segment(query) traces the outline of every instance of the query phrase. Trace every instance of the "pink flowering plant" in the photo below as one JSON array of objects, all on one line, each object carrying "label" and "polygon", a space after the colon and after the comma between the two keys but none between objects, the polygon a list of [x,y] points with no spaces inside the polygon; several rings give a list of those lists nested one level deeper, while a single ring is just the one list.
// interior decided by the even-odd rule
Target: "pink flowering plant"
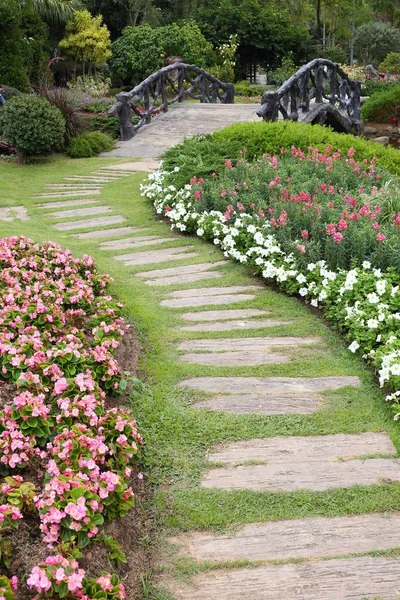
[{"label": "pink flowering plant", "polygon": [[7,576],[0,576],[0,600],[14,600],[14,591],[16,590],[18,582],[16,577],[14,577],[10,580]]},{"label": "pink flowering plant", "polygon": [[397,181],[387,172],[380,170],[377,158],[356,162],[351,148],[345,156],[329,147],[324,153],[312,147],[307,154],[293,147],[277,156],[265,155],[251,164],[246,161],[246,150],[237,163],[225,159],[225,169],[204,179],[195,175],[182,187],[178,166],[171,172],[159,171],[149,176],[148,183],[142,186],[142,193],[153,202],[157,213],[169,219],[173,229],[198,235],[221,247],[225,256],[251,266],[267,281],[273,282],[288,294],[300,296],[314,307],[322,307],[327,317],[338,326],[349,343],[349,351],[359,352],[376,369],[381,387],[388,389],[387,400],[393,403],[396,419],[400,419],[400,337],[398,333],[400,313],[400,206]]},{"label": "pink flowering plant", "polygon": [[27,581],[28,588],[37,592],[36,600],[43,600],[48,598],[55,599],[62,599],[71,600],[77,598],[84,600],[92,600],[95,598],[101,600],[124,600],[125,596],[125,590],[117,575],[111,575],[105,572],[97,579],[86,577],[85,571],[79,568],[78,562],[74,559],[69,560],[61,555],[48,556],[44,562],[34,567]]},{"label": "pink flowering plant", "polygon": [[[0,487],[0,545],[2,564],[8,566],[11,549],[7,535],[11,527],[15,528],[25,511],[38,514],[43,543],[50,547],[69,548],[69,553],[76,554],[94,539],[104,521],[123,516],[134,505],[134,493],[129,484],[132,470],[128,465],[138,459],[142,440],[133,417],[128,410],[116,408],[106,411],[106,393],[120,393],[127,385],[115,357],[125,326],[121,313],[122,306],[106,293],[111,277],[98,274],[93,259],[87,255],[77,259],[54,243],[48,242],[41,246],[22,236],[0,239],[0,260],[2,271],[0,278],[0,377],[17,386],[15,396],[0,412],[0,469],[5,474],[11,473]],[[75,563],[63,558],[64,577],[55,577],[55,558],[50,556],[44,565],[36,566],[28,581],[29,587],[39,593],[38,598],[124,598],[123,586],[112,575],[104,574],[97,580],[86,579]],[[28,464],[42,484],[39,490],[12,471],[24,469]]]}]

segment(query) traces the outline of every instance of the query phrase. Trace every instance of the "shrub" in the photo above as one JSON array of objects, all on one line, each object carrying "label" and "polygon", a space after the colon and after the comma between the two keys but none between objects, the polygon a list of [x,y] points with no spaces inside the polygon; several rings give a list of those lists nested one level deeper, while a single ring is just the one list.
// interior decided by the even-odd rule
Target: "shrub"
[{"label": "shrub", "polygon": [[279,155],[281,148],[289,149],[293,146],[306,151],[310,145],[324,151],[329,145],[345,154],[351,148],[355,149],[354,159],[365,159],[369,160],[376,156],[379,160],[379,164],[395,174],[400,174],[400,154],[398,150],[391,148],[385,148],[381,145],[358,138],[348,134],[339,134],[326,127],[315,125],[306,125],[289,121],[280,121],[273,123],[258,122],[236,124],[206,136],[197,136],[186,140],[182,143],[167,151],[164,156],[165,169],[171,171],[176,167],[181,168],[177,175],[177,184],[183,186],[194,173],[200,176],[205,176],[213,172],[220,172],[223,168],[225,159],[237,160],[240,156],[242,150],[246,147],[248,160],[259,157],[266,153]]},{"label": "shrub", "polygon": [[83,133],[87,127],[85,120],[77,109],[69,99],[68,91],[64,88],[48,88],[44,85],[41,85],[38,90],[38,94],[44,98],[54,106],[60,110],[65,120],[66,126],[65,130],[64,143],[66,148],[71,140],[71,139]]},{"label": "shrub", "polygon": [[357,57],[365,64],[371,63],[376,67],[382,62],[389,52],[398,52],[400,49],[400,31],[389,24],[377,21],[372,21],[361,26],[356,30],[354,38],[354,45]]},{"label": "shrub", "polygon": [[397,82],[392,80],[378,80],[368,79],[363,82],[362,87],[362,94],[370,96],[375,93],[390,90],[393,86],[397,85]]},{"label": "shrub", "polygon": [[291,52],[286,56],[282,60],[281,66],[273,71],[269,72],[267,78],[269,82],[274,84],[280,86],[287,80],[296,72],[298,68],[295,64],[293,60],[293,53]]},{"label": "shrub", "polygon": [[[99,113],[95,114],[88,114],[86,118],[88,125],[89,131],[95,131],[103,133],[107,135],[113,139],[119,138],[120,134],[120,127],[119,120],[118,116],[112,116],[105,113]],[[138,120],[136,116],[132,116],[132,123],[137,124]]]},{"label": "shrub", "polygon": [[65,122],[60,110],[49,103],[46,99],[31,95],[22,95],[12,98],[4,105],[2,118],[4,135],[16,149],[19,160],[24,161],[27,155],[45,155],[62,148],[65,132]]},{"label": "shrub", "polygon": [[240,96],[252,97],[257,96],[261,96],[266,91],[266,87],[262,85],[250,85],[248,81],[244,80],[237,83],[235,83],[235,95]]},{"label": "shrub", "polygon": [[15,88],[5,85],[0,85],[0,87],[3,91],[2,94],[5,99],[5,100],[9,100],[11,98],[15,96],[21,95],[22,92],[21,92]]},{"label": "shrub", "polygon": [[393,73],[400,73],[400,52],[391,52],[384,59],[379,66],[380,71],[386,72],[390,74]]},{"label": "shrub", "polygon": [[398,84],[384,91],[373,94],[362,106],[362,118],[365,120],[371,120],[379,122],[388,122],[392,118],[400,118],[400,85]]},{"label": "shrub", "polygon": [[67,151],[68,155],[73,158],[87,158],[92,157],[104,151],[109,151],[113,148],[114,144],[113,140],[108,136],[100,132],[92,131],[77,137],[71,141]]},{"label": "shrub", "polygon": [[111,81],[110,79],[104,77],[102,74],[98,73],[93,77],[85,77],[79,76],[73,81],[68,83],[68,87],[73,93],[76,92],[91,96],[94,98],[100,98],[107,95],[109,92]]}]

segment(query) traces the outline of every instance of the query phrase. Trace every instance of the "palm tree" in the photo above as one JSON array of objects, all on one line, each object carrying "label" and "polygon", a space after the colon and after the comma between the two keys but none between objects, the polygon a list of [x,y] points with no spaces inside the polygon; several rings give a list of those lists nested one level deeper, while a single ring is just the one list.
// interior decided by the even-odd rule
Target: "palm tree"
[{"label": "palm tree", "polygon": [[55,23],[63,24],[72,19],[75,11],[76,10],[83,7],[80,0],[19,0],[20,8],[30,7],[42,17],[46,21]]}]

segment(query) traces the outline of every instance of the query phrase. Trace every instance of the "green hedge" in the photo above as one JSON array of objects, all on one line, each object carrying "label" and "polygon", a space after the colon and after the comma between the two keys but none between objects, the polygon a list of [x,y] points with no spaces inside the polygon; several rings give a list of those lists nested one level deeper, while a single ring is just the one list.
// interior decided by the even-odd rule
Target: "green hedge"
[{"label": "green hedge", "polygon": [[254,97],[262,96],[265,91],[267,90],[266,86],[260,85],[250,85],[248,81],[244,80],[234,84],[235,90],[235,95],[239,96]]},{"label": "green hedge", "polygon": [[239,159],[244,148],[248,151],[246,155],[250,160],[265,153],[270,154],[279,154],[282,148],[290,149],[293,145],[305,151],[311,146],[324,150],[331,145],[335,151],[340,149],[344,154],[351,148],[355,149],[354,159],[359,160],[378,157],[378,165],[394,174],[400,174],[400,152],[392,148],[386,148],[379,144],[355,137],[349,134],[339,134],[326,127],[315,125],[309,125],[288,121],[280,121],[273,123],[257,122],[239,123],[218,131],[211,135],[194,137],[186,140],[182,143],[168,150],[164,155],[164,167],[168,172],[179,166],[179,180],[174,185],[185,185],[192,176],[206,176],[213,172],[218,172],[223,168],[224,160],[229,159],[235,160]]},{"label": "green hedge", "polygon": [[114,146],[113,140],[108,136],[99,132],[92,131],[94,132],[88,132],[73,139],[70,143],[67,150],[68,155],[73,158],[90,158],[102,152],[112,150]]},{"label": "green hedge", "polygon": [[384,91],[374,93],[362,106],[362,118],[365,120],[371,120],[379,122],[389,122],[391,118],[400,118],[400,85],[398,84]]}]

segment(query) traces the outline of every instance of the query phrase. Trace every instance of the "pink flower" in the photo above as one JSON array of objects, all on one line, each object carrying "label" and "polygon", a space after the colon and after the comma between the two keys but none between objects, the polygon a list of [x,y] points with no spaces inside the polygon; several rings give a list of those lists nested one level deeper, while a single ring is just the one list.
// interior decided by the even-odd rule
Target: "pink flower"
[{"label": "pink flower", "polygon": [[299,251],[304,254],[306,251],[306,249],[304,245],[300,245],[300,244],[296,246]]},{"label": "pink flower", "polygon": [[380,241],[384,241],[386,238],[387,237],[383,234],[382,233],[378,233],[376,237],[377,240]]},{"label": "pink flower", "polygon": [[65,378],[61,378],[55,383],[54,388],[54,395],[58,395],[63,393],[67,388],[68,390],[68,383],[66,379]]},{"label": "pink flower", "polygon": [[302,230],[301,232],[301,236],[302,238],[307,240],[309,236],[309,232],[306,230]]},{"label": "pink flower", "polygon": [[340,233],[338,232],[333,234],[333,239],[336,243],[340,244],[343,238],[343,235]]}]

